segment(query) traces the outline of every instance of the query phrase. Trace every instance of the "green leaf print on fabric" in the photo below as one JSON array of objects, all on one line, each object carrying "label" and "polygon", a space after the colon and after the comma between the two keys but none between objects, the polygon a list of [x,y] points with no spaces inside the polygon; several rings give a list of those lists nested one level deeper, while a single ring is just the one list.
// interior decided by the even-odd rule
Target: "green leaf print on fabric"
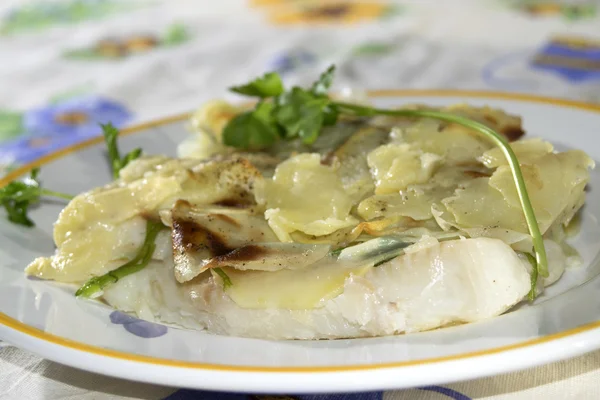
[{"label": "green leaf print on fabric", "polygon": [[23,119],[21,113],[5,110],[0,110],[0,142],[17,137],[22,133],[23,129],[23,124],[22,126]]},{"label": "green leaf print on fabric", "polygon": [[137,34],[133,33],[125,36],[101,39],[87,48],[74,49],[63,53],[63,57],[70,59],[85,60],[116,60],[126,58],[135,55],[147,53],[156,49],[178,46],[190,39],[188,29],[182,24],[176,23],[168,27],[162,35],[148,34]]},{"label": "green leaf print on fabric", "polygon": [[389,43],[379,42],[367,42],[353,48],[351,53],[355,56],[378,56],[389,53],[395,48],[395,45]]},{"label": "green leaf print on fabric", "polygon": [[593,4],[586,5],[576,6],[563,7],[563,16],[567,19],[574,21],[595,17],[597,14],[597,6]]},{"label": "green leaf print on fabric", "polygon": [[164,46],[172,46],[180,44],[185,42],[189,40],[190,36],[188,31],[184,24],[174,24],[168,28],[161,41]]},{"label": "green leaf print on fabric", "polygon": [[595,17],[599,8],[591,2],[578,4],[569,4],[568,2],[556,0],[512,0],[503,2],[507,6],[525,14],[533,18],[562,18],[572,21],[576,21]]},{"label": "green leaf print on fabric", "polygon": [[406,6],[401,5],[397,4],[392,4],[387,8],[385,9],[380,18],[380,19],[385,20],[393,18],[403,14],[405,12]]},{"label": "green leaf print on fabric", "polygon": [[0,22],[0,34],[12,34],[29,31],[39,31],[53,26],[71,24],[87,20],[98,19],[136,7],[133,3],[125,0],[38,0],[9,10],[2,18]]}]

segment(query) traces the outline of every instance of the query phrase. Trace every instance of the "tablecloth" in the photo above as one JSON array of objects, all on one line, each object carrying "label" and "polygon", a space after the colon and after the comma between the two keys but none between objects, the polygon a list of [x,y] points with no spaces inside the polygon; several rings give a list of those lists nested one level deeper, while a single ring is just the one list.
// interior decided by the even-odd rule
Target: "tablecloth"
[{"label": "tablecloth", "polygon": [[[339,67],[334,90],[398,88],[444,88],[531,93],[600,103],[600,1],[452,0],[377,1],[243,0],[196,1],[88,0],[3,0],[0,4],[0,174],[44,154],[99,134],[98,123],[111,121],[120,127],[194,109],[209,98],[226,97],[226,88],[269,70],[279,71],[287,84],[307,83],[333,62]],[[3,343],[0,347],[0,399],[212,399],[217,400],[270,399],[274,396],[220,394],[135,383],[100,376],[62,366]],[[523,372],[467,382],[382,393],[280,397],[304,400],[507,399],[600,399],[600,353],[596,353]]]}]

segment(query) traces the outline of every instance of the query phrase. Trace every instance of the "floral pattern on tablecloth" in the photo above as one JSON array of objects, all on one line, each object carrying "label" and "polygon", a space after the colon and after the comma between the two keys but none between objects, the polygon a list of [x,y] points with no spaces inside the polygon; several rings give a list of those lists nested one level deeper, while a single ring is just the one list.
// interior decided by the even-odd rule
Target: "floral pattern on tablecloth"
[{"label": "floral pattern on tablecloth", "polygon": [[132,8],[134,5],[127,0],[68,0],[64,1],[56,0],[38,0],[31,2],[23,2],[5,11],[0,21],[0,35],[7,35],[28,32],[39,32],[57,25],[74,24],[85,21],[104,18]]},{"label": "floral pattern on tablecloth", "polygon": [[48,153],[68,146],[73,145],[101,134],[100,124],[111,122],[117,127],[121,127],[130,120],[132,116],[129,110],[121,104],[113,100],[94,95],[83,95],[62,100],[27,110],[21,113],[13,110],[0,110],[0,155],[13,164],[22,164],[30,162]]}]

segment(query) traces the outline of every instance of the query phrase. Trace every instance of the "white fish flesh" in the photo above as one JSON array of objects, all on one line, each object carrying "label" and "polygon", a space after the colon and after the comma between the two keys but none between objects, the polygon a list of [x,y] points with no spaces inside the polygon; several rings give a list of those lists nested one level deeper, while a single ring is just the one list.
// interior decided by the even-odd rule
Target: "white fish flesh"
[{"label": "white fish flesh", "polygon": [[[275,339],[310,339],[343,338],[387,335],[428,330],[454,323],[463,323],[487,319],[501,314],[522,300],[531,288],[527,262],[521,259],[510,247],[500,240],[488,238],[474,238],[432,243],[368,270],[363,276],[351,275],[345,279],[342,293],[322,303],[318,308],[299,310],[276,308],[245,308],[234,302],[222,287],[221,282],[206,273],[185,284],[178,284],[174,278],[170,262],[152,264],[141,272],[128,276],[105,290],[104,299],[118,309],[134,313],[145,319],[174,324],[193,329],[204,329],[213,333]],[[256,296],[267,295],[277,290],[287,291],[288,296],[294,295],[286,286],[285,281],[277,288],[267,288]],[[310,290],[310,281],[306,281],[306,291]]]}]

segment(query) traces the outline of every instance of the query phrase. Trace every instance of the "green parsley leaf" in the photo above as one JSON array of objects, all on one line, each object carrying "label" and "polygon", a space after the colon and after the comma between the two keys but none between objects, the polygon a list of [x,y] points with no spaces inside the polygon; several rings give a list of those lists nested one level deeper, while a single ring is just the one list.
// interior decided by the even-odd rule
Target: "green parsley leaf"
[{"label": "green parsley leaf", "polygon": [[217,275],[222,279],[223,283],[223,288],[226,289],[232,286],[232,282],[230,278],[225,271],[221,268],[215,268],[214,270]]},{"label": "green parsley leaf", "polygon": [[325,107],[323,111],[324,115],[323,125],[326,126],[331,126],[335,125],[338,119],[339,113],[339,111],[335,104],[331,103]]},{"label": "green parsley leaf", "polygon": [[311,91],[315,96],[327,96],[328,91],[333,81],[335,72],[335,65],[331,65],[326,71],[322,73],[317,81],[312,84]]},{"label": "green parsley leaf", "polygon": [[103,289],[107,286],[114,283],[123,278],[145,268],[151,260],[156,247],[155,241],[158,234],[165,226],[160,222],[156,222],[148,220],[146,226],[146,232],[143,244],[138,251],[137,255],[130,261],[118,268],[103,275],[92,278],[79,288],[75,294],[78,297],[95,297],[102,294]]},{"label": "green parsley leaf", "polygon": [[244,85],[231,87],[230,90],[239,94],[256,97],[265,98],[277,96],[283,93],[284,90],[282,81],[278,73],[270,72]]},{"label": "green parsley leaf", "polygon": [[32,227],[36,225],[32,221],[28,216],[27,213],[30,202],[25,202],[14,201],[9,203],[2,203],[7,213],[8,219],[10,222],[28,227]]},{"label": "green parsley leaf", "polygon": [[530,301],[534,301],[536,297],[536,293],[538,277],[539,274],[538,271],[536,260],[534,256],[528,253],[524,253],[528,261],[532,267],[532,272],[530,276],[530,290],[528,294],[528,298]]},{"label": "green parsley leaf", "polygon": [[38,167],[33,169],[30,172],[30,179],[36,181],[37,183],[37,179],[38,177],[40,172],[40,168]]},{"label": "green parsley leaf", "polygon": [[329,104],[329,99],[325,98],[315,97],[312,93],[298,87],[294,87],[291,91],[279,96],[277,100],[277,106],[273,111],[276,121],[284,130],[284,138],[288,139],[298,137],[302,139],[304,143],[309,144],[313,143],[318,136],[323,126],[325,120],[325,116],[324,112]]},{"label": "green parsley leaf", "polygon": [[130,152],[125,155],[122,159],[121,165],[121,169],[127,165],[130,162],[140,157],[142,153],[142,149],[140,148],[136,148]]},{"label": "green parsley leaf", "polygon": [[106,124],[99,124],[101,126],[107,147],[113,174],[113,178],[118,179],[120,170],[133,160],[138,158],[142,153],[142,149],[137,148],[127,154],[122,158],[118,149],[117,139],[119,135],[118,129],[110,123]]},{"label": "green parsley leaf", "polygon": [[5,186],[0,189],[0,205],[7,211],[7,217],[10,222],[32,228],[35,224],[28,216],[28,209],[39,202],[42,196],[49,196],[67,199],[72,199],[72,196],[42,188],[37,178],[39,174],[39,168],[34,168],[30,173],[30,177],[22,181],[14,181]]},{"label": "green parsley leaf", "polygon": [[271,115],[274,105],[271,103],[260,102],[257,106],[255,110],[239,114],[231,120],[223,130],[223,144],[238,148],[250,149],[255,150],[269,147],[279,139],[279,131]]}]

